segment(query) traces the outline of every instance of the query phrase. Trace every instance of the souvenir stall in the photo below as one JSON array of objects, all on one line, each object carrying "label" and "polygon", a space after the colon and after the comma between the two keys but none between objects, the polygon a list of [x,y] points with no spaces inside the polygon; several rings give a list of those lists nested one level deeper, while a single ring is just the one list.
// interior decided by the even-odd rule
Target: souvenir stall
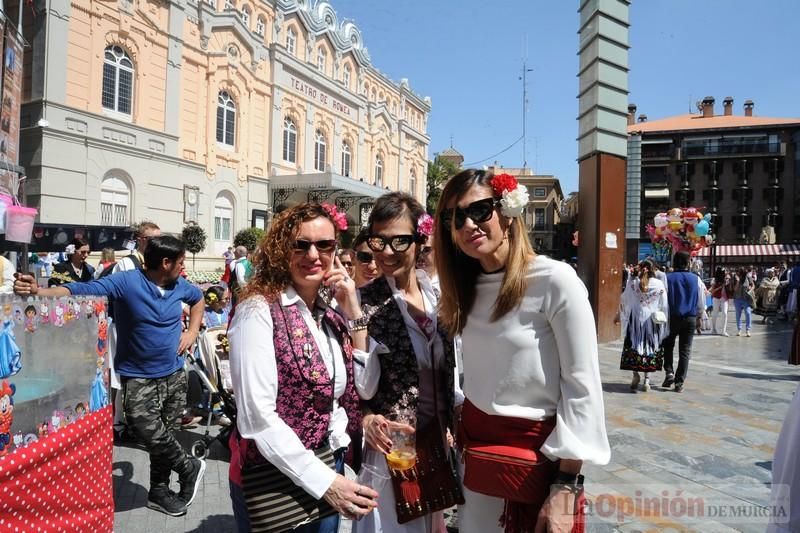
[{"label": "souvenir stall", "polygon": [[113,447],[111,408],[108,399],[106,303],[104,298],[26,298],[8,296],[0,299],[2,326],[0,330],[0,531],[113,531],[112,451]]}]

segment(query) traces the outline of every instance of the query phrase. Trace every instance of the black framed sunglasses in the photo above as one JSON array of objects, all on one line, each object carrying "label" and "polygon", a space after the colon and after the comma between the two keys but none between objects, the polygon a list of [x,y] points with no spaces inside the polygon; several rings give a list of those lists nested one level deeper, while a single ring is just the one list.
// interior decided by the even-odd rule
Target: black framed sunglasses
[{"label": "black framed sunglasses", "polygon": [[442,220],[445,226],[449,226],[453,222],[456,229],[462,229],[468,217],[476,224],[485,222],[491,219],[493,215],[495,207],[499,204],[499,200],[489,197],[471,203],[463,208],[456,207],[455,209],[451,208],[443,210],[442,215]]},{"label": "black framed sunglasses", "polygon": [[335,249],[338,242],[334,239],[326,239],[315,241],[311,241],[303,239],[297,239],[294,243],[293,248],[295,251],[308,252],[313,245],[319,253],[332,253]]},{"label": "black framed sunglasses", "polygon": [[359,262],[365,264],[369,264],[374,260],[374,256],[371,252],[361,251],[356,252],[356,257]]},{"label": "black framed sunglasses", "polygon": [[415,241],[414,235],[397,235],[392,237],[386,238],[376,235],[372,235],[366,241],[369,248],[374,252],[380,252],[384,250],[387,245],[395,252],[406,252]]},{"label": "black framed sunglasses", "polygon": [[431,253],[433,249],[433,247],[431,246],[422,246],[420,251],[421,255],[427,255]]}]

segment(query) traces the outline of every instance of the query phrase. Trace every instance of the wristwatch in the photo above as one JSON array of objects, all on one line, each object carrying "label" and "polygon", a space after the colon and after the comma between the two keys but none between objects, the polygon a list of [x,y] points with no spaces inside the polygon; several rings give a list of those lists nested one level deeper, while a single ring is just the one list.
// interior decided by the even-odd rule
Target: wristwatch
[{"label": "wristwatch", "polygon": [[364,315],[354,320],[349,320],[347,324],[348,331],[352,332],[357,331],[361,331],[367,329],[370,316]]},{"label": "wristwatch", "polygon": [[552,484],[560,488],[564,488],[574,493],[577,493],[583,490],[584,481],[584,477],[583,475],[564,472],[559,471],[559,472]]}]

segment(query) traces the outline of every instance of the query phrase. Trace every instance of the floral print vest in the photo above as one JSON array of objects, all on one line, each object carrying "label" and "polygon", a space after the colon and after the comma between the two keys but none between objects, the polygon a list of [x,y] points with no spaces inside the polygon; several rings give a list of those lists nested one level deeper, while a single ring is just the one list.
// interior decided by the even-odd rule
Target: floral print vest
[{"label": "floral print vest", "polygon": [[[273,323],[273,336],[278,378],[278,389],[276,401],[276,413],[296,434],[307,449],[316,449],[324,444],[327,437],[332,407],[334,386],[316,342],[296,304],[285,307],[278,301],[269,304]],[[348,434],[355,437],[361,429],[360,401],[354,385],[352,346],[345,319],[331,308],[327,308],[322,321],[334,334],[333,342],[338,342],[342,348],[347,376],[347,382],[344,394],[339,399],[339,405],[345,409],[348,417]],[[240,439],[239,448],[246,465],[266,462],[250,439]],[[361,442],[353,439],[353,447]]]},{"label": "floral print vest", "polygon": [[[417,360],[405,322],[387,281],[382,276],[360,289],[362,306],[365,315],[369,315],[368,334],[376,341],[384,345],[389,349],[389,353],[380,355],[381,374],[377,393],[368,403],[373,413],[386,415],[394,413],[401,409],[411,409],[416,413],[419,390],[419,370]],[[453,342],[439,325],[436,334],[440,335],[444,349],[444,368],[437,368],[437,384],[445,383],[444,390],[437,390],[437,394],[445,399],[448,413],[452,413],[454,401],[454,378],[455,356]],[[452,414],[442,422],[452,429]]]}]

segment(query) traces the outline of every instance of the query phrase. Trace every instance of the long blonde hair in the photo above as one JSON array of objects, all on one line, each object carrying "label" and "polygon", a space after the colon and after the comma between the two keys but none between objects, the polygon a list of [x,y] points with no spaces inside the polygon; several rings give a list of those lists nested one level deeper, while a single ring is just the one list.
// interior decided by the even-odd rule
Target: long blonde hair
[{"label": "long blonde hair", "polygon": [[[461,334],[476,300],[476,281],[482,270],[479,261],[464,254],[455,243],[452,236],[454,228],[443,224],[442,213],[449,205],[453,205],[473,187],[482,186],[492,189],[490,183],[493,176],[491,172],[473,169],[467,169],[449,179],[441,194],[436,213],[434,248],[435,262],[441,288],[440,319],[451,335]],[[508,228],[509,253],[501,286],[493,307],[491,320],[495,321],[519,306],[527,289],[528,266],[535,256],[522,217],[513,217]],[[498,210],[496,216],[502,216]]]}]

